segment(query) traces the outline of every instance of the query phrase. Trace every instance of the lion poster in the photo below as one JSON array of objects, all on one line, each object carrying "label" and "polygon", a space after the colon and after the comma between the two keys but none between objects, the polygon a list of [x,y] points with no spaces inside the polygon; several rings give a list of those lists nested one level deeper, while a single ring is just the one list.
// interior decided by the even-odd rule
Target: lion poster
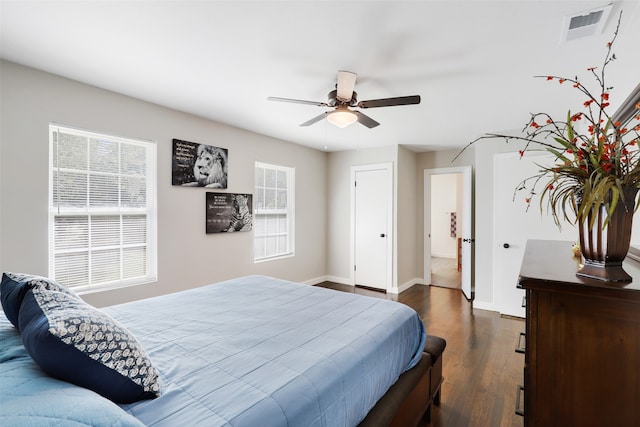
[{"label": "lion poster", "polygon": [[173,139],[172,185],[227,189],[228,171],[227,167],[228,155],[228,149],[176,139]]}]

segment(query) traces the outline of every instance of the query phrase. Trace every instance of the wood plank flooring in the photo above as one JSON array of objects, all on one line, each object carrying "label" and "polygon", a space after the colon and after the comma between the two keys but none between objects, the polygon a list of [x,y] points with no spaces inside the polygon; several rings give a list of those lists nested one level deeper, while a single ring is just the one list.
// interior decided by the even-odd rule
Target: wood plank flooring
[{"label": "wood plank flooring", "polygon": [[399,295],[395,295],[327,282],[317,286],[382,298],[396,300],[415,309],[422,318],[428,333],[444,338],[447,342],[443,360],[443,370],[442,401],[441,406],[432,408],[432,420],[430,424],[424,423],[419,427],[451,427],[455,426],[502,427],[523,427],[523,418],[515,414],[516,396],[516,387],[523,382],[524,355],[515,352],[519,332],[524,330],[524,320],[502,317],[498,313],[472,308],[472,304],[466,300],[460,290],[433,286],[416,285]]}]

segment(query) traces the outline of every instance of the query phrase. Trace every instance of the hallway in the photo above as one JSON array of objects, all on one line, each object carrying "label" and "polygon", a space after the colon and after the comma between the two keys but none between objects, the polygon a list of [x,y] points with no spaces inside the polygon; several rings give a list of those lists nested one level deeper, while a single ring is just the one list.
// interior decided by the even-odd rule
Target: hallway
[{"label": "hallway", "polygon": [[431,284],[436,286],[459,289],[461,288],[461,273],[457,269],[457,262],[454,258],[435,257],[431,257]]}]

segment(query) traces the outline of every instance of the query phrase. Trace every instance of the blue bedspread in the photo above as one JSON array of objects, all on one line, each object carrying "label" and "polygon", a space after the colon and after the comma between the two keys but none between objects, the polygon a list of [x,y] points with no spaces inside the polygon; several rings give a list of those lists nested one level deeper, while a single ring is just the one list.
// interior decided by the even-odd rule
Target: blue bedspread
[{"label": "blue bedspread", "polygon": [[104,310],[128,328],[143,345],[160,374],[162,391],[160,398],[121,406],[123,415],[131,414],[146,426],[356,426],[403,372],[416,364],[421,356],[426,336],[422,322],[416,312],[403,304],[289,282],[261,276],[249,276],[170,295],[109,307]]},{"label": "blue bedspread", "polygon": [[20,427],[24,426],[71,427],[143,427],[140,421],[125,412],[115,404],[92,391],[50,377],[42,372],[28,354],[17,331],[5,317],[0,313],[0,426]]},{"label": "blue bedspread", "polygon": [[141,342],[160,371],[163,388],[161,398],[126,406],[128,411],[147,425],[320,426],[352,426],[358,424],[403,371],[413,366],[420,359],[425,337],[424,327],[416,312],[402,304],[283,281],[260,276],[252,276],[173,295],[109,308],[108,312],[128,327]]}]

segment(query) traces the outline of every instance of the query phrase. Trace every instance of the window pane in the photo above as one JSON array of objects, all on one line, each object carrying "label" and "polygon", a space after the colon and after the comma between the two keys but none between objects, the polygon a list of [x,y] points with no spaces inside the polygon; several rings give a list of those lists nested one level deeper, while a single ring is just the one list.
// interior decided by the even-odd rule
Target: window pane
[{"label": "window pane", "polygon": [[264,216],[260,215],[255,215],[254,218],[254,232],[256,236],[261,236],[265,234],[266,230],[266,220]]},{"label": "window pane", "polygon": [[287,187],[287,173],[284,171],[277,171],[277,188],[280,189],[286,189]]},{"label": "window pane", "polygon": [[90,156],[90,169],[95,172],[110,172],[115,173],[119,172],[119,145],[117,142],[101,140],[91,139],[89,144]]},{"label": "window pane", "polygon": [[56,173],[54,170],[53,175],[52,191],[53,197],[52,201],[54,206],[80,208],[87,206],[87,173],[63,172]]},{"label": "window pane", "polygon": [[87,170],[87,146],[88,142],[86,137],[61,132],[58,133],[57,162],[54,166],[67,169]]},{"label": "window pane", "polygon": [[146,149],[144,146],[128,144],[121,144],[121,173],[128,175],[137,175],[144,176],[147,172],[146,161],[147,163],[146,154]]},{"label": "window pane", "polygon": [[131,278],[143,276],[145,275],[147,263],[147,255],[146,246],[144,247],[127,248],[123,249],[123,278]]},{"label": "window pane", "polygon": [[144,244],[147,240],[147,220],[146,215],[125,215],[123,218],[123,245]]},{"label": "window pane", "polygon": [[271,188],[275,188],[276,182],[276,171],[272,169],[266,169],[265,172],[265,187]]},{"label": "window pane", "polygon": [[91,241],[92,247],[117,246],[120,244],[120,216],[93,216],[91,219]]},{"label": "window pane", "polygon": [[254,201],[256,209],[263,209],[265,205],[264,196],[264,190],[261,188],[256,188],[255,192],[254,193]]},{"label": "window pane", "polygon": [[146,182],[144,178],[136,177],[122,177],[121,182],[122,186],[121,191],[121,205],[124,207],[146,207]]},{"label": "window pane", "polygon": [[99,250],[91,253],[91,279],[92,283],[103,283],[121,280],[120,269],[120,249],[111,249],[109,250]]},{"label": "window pane", "polygon": [[278,190],[280,191],[277,191],[277,200],[276,207],[279,209],[286,209],[287,205],[287,192],[286,190],[282,191]]},{"label": "window pane", "polygon": [[119,180],[117,176],[103,175],[90,175],[90,207],[119,207]]},{"label": "window pane", "polygon": [[54,221],[54,247],[56,251],[59,251],[73,249],[88,249],[88,229],[89,229],[87,216],[76,216],[74,217],[57,217]]},{"label": "window pane", "polygon": [[277,245],[276,247],[277,242],[276,238],[270,237],[266,239],[266,253],[272,256],[278,254],[276,250],[277,250]]},{"label": "window pane", "polygon": [[278,243],[279,252],[283,254],[287,252],[287,236],[280,236],[278,238],[277,236]]},{"label": "window pane", "polygon": [[88,256],[88,252],[80,252],[76,253],[69,253],[57,254],[55,257],[55,279],[66,286],[83,286],[90,283],[88,275],[89,269]]},{"label": "window pane", "polygon": [[276,201],[275,199],[276,195],[276,191],[271,189],[267,189],[266,191],[265,189],[265,201],[264,199],[265,206],[263,206],[267,209],[272,209],[276,208]]},{"label": "window pane", "polygon": [[271,236],[277,233],[278,231],[278,225],[277,216],[273,215],[271,215],[267,218],[266,225],[267,229],[266,230],[266,234],[267,236]]}]

